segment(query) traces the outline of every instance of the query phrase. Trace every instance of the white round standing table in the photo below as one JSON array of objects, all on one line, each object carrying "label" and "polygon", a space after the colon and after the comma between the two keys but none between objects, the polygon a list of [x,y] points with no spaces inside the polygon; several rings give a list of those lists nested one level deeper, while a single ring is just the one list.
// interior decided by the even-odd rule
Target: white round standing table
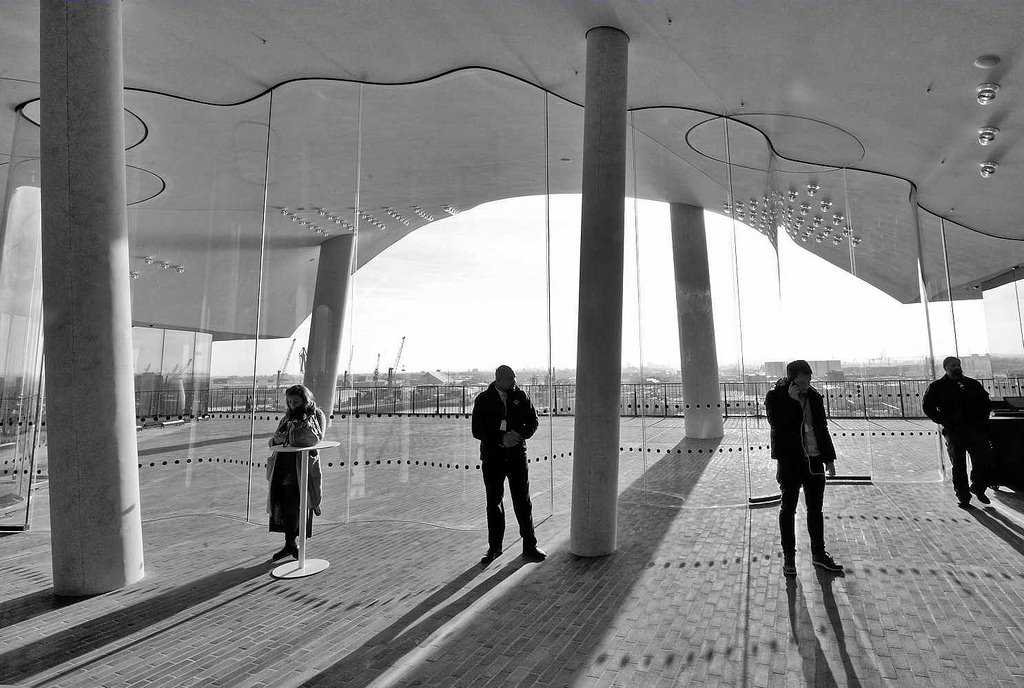
[{"label": "white round standing table", "polygon": [[[308,493],[309,451],[337,447],[341,443],[337,441],[321,441],[316,444],[308,447],[275,446],[271,448],[278,454],[301,453],[299,478],[300,488],[298,557],[296,561],[284,563],[276,567],[271,571],[271,575],[276,578],[299,578],[309,576],[321,572],[329,567],[329,561],[322,559],[306,559],[306,528],[308,520]],[[284,457],[278,457],[279,461]]]}]

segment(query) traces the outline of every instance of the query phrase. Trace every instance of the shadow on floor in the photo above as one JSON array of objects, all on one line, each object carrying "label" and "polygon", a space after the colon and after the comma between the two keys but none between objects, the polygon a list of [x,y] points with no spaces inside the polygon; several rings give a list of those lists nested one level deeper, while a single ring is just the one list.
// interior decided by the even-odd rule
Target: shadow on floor
[{"label": "shadow on floor", "polygon": [[480,585],[472,588],[460,596],[460,592],[486,569],[478,563],[474,565],[428,597],[383,630],[372,637],[325,672],[303,685],[328,687],[339,685],[336,676],[349,677],[361,674],[376,675],[382,672],[427,639],[432,634],[522,567],[525,562],[522,558],[517,558],[506,565]]},{"label": "shadow on floor", "polygon": [[[191,582],[137,603],[82,622],[17,649],[0,653],[0,684],[22,682],[40,672],[91,652],[160,622],[256,578],[266,576],[272,563],[268,560],[255,565],[222,571]],[[247,587],[245,591],[221,604],[225,604],[273,583],[268,580],[264,583]],[[41,596],[49,594],[52,601],[56,599],[50,592],[35,594]],[[124,651],[125,646],[118,646],[113,652]],[[41,605],[41,600],[37,599],[29,604]],[[83,668],[77,665],[74,670]]]},{"label": "shadow on floor", "polygon": [[[638,569],[648,564],[675,520],[686,494],[680,494],[681,500],[672,506],[653,507],[620,500],[618,514],[618,551],[606,557],[582,558],[567,552],[567,544],[551,552],[549,558],[508,589],[486,609],[452,629],[444,643],[457,648],[463,640],[489,647],[495,659],[505,650],[502,639],[521,638],[524,618],[543,624],[535,630],[538,638],[556,631],[564,642],[553,642],[549,636],[540,649],[545,656],[536,663],[544,669],[537,678],[542,682],[581,668],[579,658],[589,655],[602,640],[605,631],[632,593]],[[360,687],[370,685],[391,667],[399,666],[402,658],[471,603],[460,600],[436,612],[414,628],[417,638],[402,642],[394,651],[379,645],[396,632],[396,623],[351,655],[345,657],[302,685]],[[453,652],[425,665],[412,663],[404,669],[403,685],[434,685],[424,674],[438,669],[442,664],[463,663],[468,657]],[[703,456],[683,455],[667,464],[664,459],[649,470],[661,472],[679,470],[675,462],[687,462],[686,473],[698,477],[715,454],[711,452]],[[579,628],[573,624],[570,635],[569,620],[560,628],[553,621],[555,613],[580,618]],[[501,582],[495,579],[473,594],[474,601]],[[497,576],[508,578],[519,565],[509,564]],[[643,485],[641,476],[628,490]]]},{"label": "shadow on floor", "polygon": [[51,587],[11,599],[0,601],[0,629],[15,625],[24,621],[57,609],[64,608],[89,598],[68,598],[55,596]]},{"label": "shadow on floor", "polygon": [[1024,528],[1001,513],[998,509],[989,506],[982,509],[971,508],[966,511],[977,521],[1005,542],[1019,554],[1024,556]]}]

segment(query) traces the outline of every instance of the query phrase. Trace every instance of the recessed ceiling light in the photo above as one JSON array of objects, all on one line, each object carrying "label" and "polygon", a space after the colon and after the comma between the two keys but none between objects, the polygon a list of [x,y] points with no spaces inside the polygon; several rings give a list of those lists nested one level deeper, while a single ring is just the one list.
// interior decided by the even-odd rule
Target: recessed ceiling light
[{"label": "recessed ceiling light", "polygon": [[1001,58],[995,55],[981,55],[974,62],[975,66],[982,69],[989,69],[996,66],[1001,62]]},{"label": "recessed ceiling light", "polygon": [[976,87],[978,104],[987,105],[996,97],[996,92],[1000,89],[1000,84],[990,83],[983,83]]},{"label": "recessed ceiling light", "polygon": [[991,161],[985,161],[979,164],[980,169],[980,173],[983,178],[988,178],[992,176],[995,172],[998,166],[998,163]]},{"label": "recessed ceiling light", "polygon": [[999,129],[994,127],[983,127],[978,130],[978,141],[980,145],[985,146],[989,144],[995,140],[996,135],[999,131]]}]

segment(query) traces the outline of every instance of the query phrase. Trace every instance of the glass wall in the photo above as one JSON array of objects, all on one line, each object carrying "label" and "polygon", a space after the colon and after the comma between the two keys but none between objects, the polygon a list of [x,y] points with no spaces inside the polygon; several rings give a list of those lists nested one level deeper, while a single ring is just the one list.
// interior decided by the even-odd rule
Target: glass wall
[{"label": "glass wall", "polygon": [[[478,442],[471,436],[471,409],[499,364],[511,364],[542,417],[527,445],[535,520],[569,512],[574,436],[583,112],[579,106],[497,73],[470,69],[416,85],[384,86],[321,80],[292,81],[241,105],[215,106],[146,93],[125,92],[136,418],[144,519],[199,514],[265,521],[267,441],[285,411],[284,389],[307,380],[325,349],[309,339],[313,320],[328,313],[317,281],[347,284],[338,375],[332,398],[321,398],[337,448],[323,452],[325,525],[384,519],[484,532],[484,495]],[[629,114],[626,196],[619,487],[624,503],[673,508],[739,505],[777,493],[763,400],[793,358],[808,359],[826,404],[841,476],[848,479],[928,481],[943,477],[938,429],[923,417],[921,398],[945,355],[960,355],[967,373],[984,381],[994,399],[1021,395],[1024,354],[1018,241],[986,237],[919,208],[909,183],[857,170],[854,158],[800,161],[782,119],[729,119],[681,109],[643,109]],[[0,167],[6,181],[0,307],[3,526],[46,525],[45,486],[33,493],[30,481],[47,477],[41,371],[38,128],[30,113],[18,115],[10,162]],[[708,283],[699,290],[675,271],[697,246],[707,252]],[[679,308],[703,293],[714,333],[680,324]],[[723,437],[688,436],[687,423],[710,411],[723,419]],[[674,208],[703,208],[703,237],[673,226]],[[687,351],[713,351],[718,365],[695,371],[685,366]],[[352,256],[352,272],[339,278],[338,255]],[[711,385],[684,393],[696,378]]]}]

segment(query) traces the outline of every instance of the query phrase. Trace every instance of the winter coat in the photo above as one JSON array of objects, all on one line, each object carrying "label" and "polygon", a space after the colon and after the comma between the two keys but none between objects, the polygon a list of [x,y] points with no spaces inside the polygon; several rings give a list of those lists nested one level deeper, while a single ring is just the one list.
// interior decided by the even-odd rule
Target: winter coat
[{"label": "winter coat", "polygon": [[[807,459],[803,439],[803,426],[804,414],[802,404],[789,395],[789,379],[781,378],[767,395],[764,402],[768,421],[771,427],[771,455],[774,460],[788,463]],[[836,453],[827,422],[822,395],[811,386],[806,395],[811,410],[813,434],[818,448],[820,459],[825,464],[836,461]]]},{"label": "winter coat", "polygon": [[[534,435],[539,425],[537,413],[528,394],[516,385],[507,392],[507,407],[503,404],[496,386],[492,382],[487,389],[475,398],[472,416],[472,436],[480,441],[480,453],[482,461],[497,455],[499,450],[520,452],[525,455],[526,449],[526,440]],[[510,431],[516,431],[524,440],[519,445],[509,448],[502,448],[501,443],[503,435]],[[501,430],[501,420],[506,420],[506,431]]]},{"label": "winter coat", "polygon": [[972,378],[962,377],[958,379],[946,375],[931,383],[925,393],[922,403],[925,414],[936,423],[943,426],[944,433],[953,432],[963,429],[978,429],[984,426],[989,418],[991,407],[989,395],[980,382]]},{"label": "winter coat", "polygon": [[[314,415],[307,420],[300,423],[289,419],[287,415],[281,420],[274,435],[275,444],[282,444],[286,446],[306,446],[315,435],[317,441],[322,440],[326,426],[326,417],[322,409],[316,408]],[[319,514],[322,501],[322,473],[317,450],[308,452],[309,464],[307,492],[308,498],[308,508]],[[276,462],[280,456],[295,461],[296,476],[301,476],[301,462],[302,452],[282,453],[275,452],[267,459],[266,476],[268,485],[273,478]],[[266,506],[268,513],[273,513],[269,488]]]}]

